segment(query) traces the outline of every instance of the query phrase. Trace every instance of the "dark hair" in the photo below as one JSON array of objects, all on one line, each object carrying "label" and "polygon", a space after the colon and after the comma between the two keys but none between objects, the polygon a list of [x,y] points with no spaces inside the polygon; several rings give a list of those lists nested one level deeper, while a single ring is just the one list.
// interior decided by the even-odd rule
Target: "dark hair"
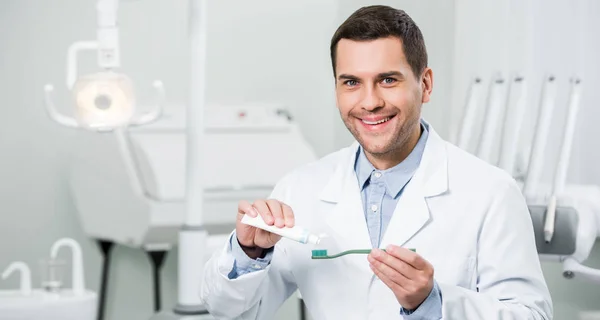
[{"label": "dark hair", "polygon": [[425,44],[423,36],[419,28],[409,15],[402,10],[397,9],[387,6],[377,5],[360,8],[356,11],[341,24],[334,34],[331,41],[330,50],[334,76],[336,75],[336,54],[338,42],[342,39],[347,39],[355,41],[366,41],[389,37],[398,37],[402,42],[403,48],[407,61],[416,77],[419,77],[427,65],[428,58]]}]

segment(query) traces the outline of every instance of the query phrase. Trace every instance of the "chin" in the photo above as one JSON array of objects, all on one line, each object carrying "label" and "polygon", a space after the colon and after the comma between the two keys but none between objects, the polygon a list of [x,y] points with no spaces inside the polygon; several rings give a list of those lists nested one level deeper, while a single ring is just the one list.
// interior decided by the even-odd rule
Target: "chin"
[{"label": "chin", "polygon": [[381,140],[383,139],[358,139],[359,142],[365,151],[371,154],[385,154],[389,152],[393,149],[393,146],[387,140],[383,141]]},{"label": "chin", "polygon": [[364,147],[363,145],[364,150],[370,154],[375,155],[384,155],[390,153],[393,149],[394,148],[388,147],[378,147],[372,148]]}]

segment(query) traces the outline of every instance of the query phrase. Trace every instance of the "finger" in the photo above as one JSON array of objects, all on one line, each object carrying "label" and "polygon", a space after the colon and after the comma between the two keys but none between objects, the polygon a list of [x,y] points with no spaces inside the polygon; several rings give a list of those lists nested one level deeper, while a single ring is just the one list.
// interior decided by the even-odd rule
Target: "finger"
[{"label": "finger", "polygon": [[285,225],[290,228],[294,226],[295,222],[295,219],[294,214],[291,208],[287,205],[282,203],[283,213],[285,221]]},{"label": "finger", "polygon": [[274,221],[273,217],[269,208],[267,204],[264,200],[258,200],[253,203],[253,206],[258,213],[260,214],[264,221],[267,225],[273,225]]},{"label": "finger", "polygon": [[430,264],[418,254],[406,248],[401,247],[394,245],[390,245],[386,248],[386,252],[390,255],[408,264],[414,268],[420,270],[425,270]]},{"label": "finger", "polygon": [[416,276],[417,270],[410,265],[395,257],[381,250],[377,249],[373,249],[370,254],[370,256],[380,263],[384,264],[389,267],[393,269],[397,272],[401,274],[406,278],[410,279],[414,279]]},{"label": "finger", "polygon": [[241,245],[250,247],[254,246],[254,227],[245,224],[241,222],[246,214],[252,217],[256,217],[258,213],[254,210],[251,204],[247,201],[240,201],[238,204],[238,211],[236,227],[236,231],[237,239]]},{"label": "finger", "polygon": [[370,265],[371,269],[377,277],[397,295],[399,294],[403,295],[407,295],[408,291],[401,286],[399,285],[382,272],[382,271],[372,264]]},{"label": "finger", "polygon": [[276,200],[272,199],[270,199],[266,201],[266,202],[274,219],[275,223],[275,226],[281,228],[285,226],[285,220],[283,214],[283,210],[280,202]]},{"label": "finger", "polygon": [[282,237],[278,235],[261,229],[257,229],[256,234],[254,241],[255,245],[262,248],[267,249],[268,249],[274,246],[281,238]]},{"label": "finger", "polygon": [[251,204],[247,201],[243,200],[238,203],[238,218],[240,219],[242,218],[244,214],[248,214],[251,217],[256,217],[257,213],[253,208]]},{"label": "finger", "polygon": [[371,254],[367,257],[372,267],[373,268],[401,287],[408,289],[412,281],[401,273],[390,266],[374,257]]}]

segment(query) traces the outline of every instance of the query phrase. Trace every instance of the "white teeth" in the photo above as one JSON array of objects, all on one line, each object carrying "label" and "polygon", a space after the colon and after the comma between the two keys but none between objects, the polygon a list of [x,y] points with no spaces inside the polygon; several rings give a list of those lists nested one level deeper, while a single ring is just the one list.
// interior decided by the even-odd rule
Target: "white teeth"
[{"label": "white teeth", "polygon": [[381,120],[373,122],[362,119],[362,120],[365,124],[372,125],[380,124],[385,122],[391,119],[391,117],[386,117],[388,118],[385,118]]}]

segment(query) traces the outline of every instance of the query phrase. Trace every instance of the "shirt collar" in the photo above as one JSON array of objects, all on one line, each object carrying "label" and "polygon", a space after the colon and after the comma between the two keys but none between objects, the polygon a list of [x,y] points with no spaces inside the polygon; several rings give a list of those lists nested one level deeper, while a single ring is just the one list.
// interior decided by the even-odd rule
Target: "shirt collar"
[{"label": "shirt collar", "polygon": [[422,133],[416,145],[407,158],[397,165],[391,168],[384,170],[377,170],[366,157],[362,147],[358,147],[355,163],[355,170],[358,180],[359,186],[361,190],[365,188],[372,174],[376,171],[380,172],[385,183],[388,193],[394,197],[398,195],[402,189],[411,178],[419,165],[424,151],[429,132],[427,124],[421,120]]}]

